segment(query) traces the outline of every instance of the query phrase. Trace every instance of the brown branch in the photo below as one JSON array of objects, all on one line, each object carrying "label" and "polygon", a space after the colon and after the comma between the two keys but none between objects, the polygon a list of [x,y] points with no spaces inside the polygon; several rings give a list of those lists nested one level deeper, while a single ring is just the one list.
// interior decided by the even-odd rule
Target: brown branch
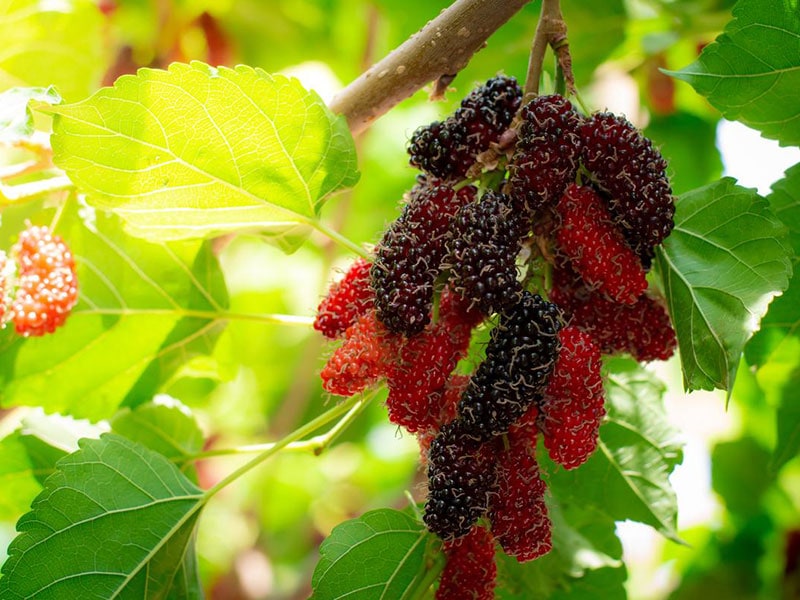
[{"label": "brown branch", "polygon": [[[543,0],[540,17],[532,45],[525,85],[525,93],[534,95],[538,94],[543,62],[547,46],[553,47],[555,52],[557,45],[565,46],[567,28],[561,10],[559,0]],[[571,78],[571,60],[568,67]]]},{"label": "brown branch", "polygon": [[330,103],[330,109],[346,117],[353,134],[359,133],[378,117],[431,81],[456,73],[465,67],[473,55],[482,48],[489,36],[531,0],[456,0],[453,4],[382,60],[370,68],[338,94]]}]

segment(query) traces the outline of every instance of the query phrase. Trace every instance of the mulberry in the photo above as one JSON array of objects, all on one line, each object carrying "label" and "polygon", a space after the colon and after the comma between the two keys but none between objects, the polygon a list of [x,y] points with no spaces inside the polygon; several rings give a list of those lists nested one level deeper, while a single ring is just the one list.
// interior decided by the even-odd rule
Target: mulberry
[{"label": "mulberry", "polygon": [[429,530],[446,541],[466,535],[479,518],[485,515],[488,508],[490,494],[494,486],[493,450],[491,444],[480,444],[466,434],[458,418],[443,427],[431,443],[428,459],[428,497],[425,508],[424,521]]},{"label": "mulberry", "polygon": [[571,318],[570,323],[590,335],[604,354],[627,352],[639,361],[666,360],[673,354],[676,346],[676,339],[669,315],[661,301],[645,293],[632,305],[625,305],[614,302],[586,288],[575,273],[563,265],[553,270],[553,287],[549,298],[561,307]]},{"label": "mulberry", "polygon": [[562,328],[562,318],[558,307],[542,300],[539,296],[524,291],[519,302],[501,315],[498,324],[492,331],[485,358],[471,379],[459,403],[458,412],[465,430],[477,440],[486,441],[497,435],[506,433],[512,425],[522,417],[543,392],[559,351],[558,331]]},{"label": "mulberry", "polygon": [[603,384],[600,371],[601,365],[600,349],[594,344],[590,336],[572,325],[560,331],[561,350],[540,406],[539,424],[544,436],[544,444],[553,460],[568,469],[576,468],[585,462],[597,446],[600,424],[605,414]]},{"label": "mulberry", "polygon": [[12,256],[16,258],[17,269],[16,292],[10,307],[8,318],[14,322],[17,333],[26,336],[39,336],[52,332],[64,323],[78,299],[78,282],[75,262],[71,251],[60,236],[52,234],[47,226],[31,226],[21,233],[18,241],[12,249]]},{"label": "mulberry", "polygon": [[625,239],[640,259],[645,268],[649,268],[654,254],[654,247],[662,242],[670,233],[674,225],[674,199],[666,173],[667,163],[657,149],[628,120],[607,112],[593,114],[582,127],[583,145],[582,157],[584,165],[592,174],[599,187],[609,194],[609,209],[615,221],[622,229]]},{"label": "mulberry", "polygon": [[519,251],[519,215],[513,211],[508,195],[487,191],[479,201],[463,206],[456,215],[452,227],[452,238],[448,243],[448,254],[444,265],[451,270],[451,284],[456,293],[476,307],[484,314],[488,315],[514,304],[520,297],[522,287],[517,278],[516,257]]},{"label": "mulberry", "polygon": [[400,344],[399,338],[388,333],[375,317],[374,311],[368,311],[358,319],[346,332],[345,341],[331,356],[322,370],[323,388],[330,393],[343,396],[351,396],[365,389],[387,375]]},{"label": "mulberry", "polygon": [[439,272],[452,220],[458,209],[474,199],[475,188],[468,186],[456,191],[438,181],[421,178],[419,182],[410,192],[409,199],[400,216],[386,231],[376,250],[376,257],[370,273],[375,305],[378,318],[390,331],[410,336],[420,332],[429,323],[434,289],[433,284]]},{"label": "mulberry", "polygon": [[555,236],[559,249],[570,261],[573,267],[590,287],[598,290],[617,302],[633,304],[647,287],[645,273],[638,258],[627,245],[612,221],[601,199],[592,188],[572,184],[565,192],[558,204],[558,212],[562,220]]},{"label": "mulberry", "polygon": [[451,117],[417,129],[411,138],[408,150],[411,165],[442,179],[462,179],[479,153],[489,148],[509,126],[520,105],[522,93],[520,87],[514,78],[497,76],[475,90],[463,100],[460,107]]},{"label": "mulberry", "polygon": [[475,526],[468,534],[458,539],[447,542],[444,549],[447,559],[436,594],[436,600],[493,600],[497,571],[495,560],[495,543],[492,534],[483,527]]},{"label": "mulberry", "polygon": [[552,548],[551,535],[551,524],[544,498],[546,486],[540,477],[538,465],[528,444],[511,442],[509,448],[498,454],[496,468],[497,493],[493,494],[489,515],[492,532],[507,555],[513,556],[520,562],[530,561],[549,552]]},{"label": "mulberry", "polygon": [[581,137],[580,130],[583,119],[573,108],[570,102],[561,96],[549,95],[535,98],[523,107],[521,114],[522,120],[515,152],[509,165],[509,181],[516,208],[531,216],[543,206],[557,201],[569,183],[573,182],[578,171],[581,148]]},{"label": "mulberry", "polygon": [[345,274],[342,280],[332,285],[326,296],[319,305],[313,327],[327,337],[333,339],[341,336],[355,321],[359,317],[373,306],[373,292],[370,286],[370,273],[371,263],[363,258],[358,258],[351,266]]},{"label": "mulberry", "polygon": [[437,325],[408,340],[402,347],[397,363],[393,364],[389,372],[388,381],[389,394],[387,400],[390,422],[403,426],[412,433],[424,429],[439,427],[445,419],[442,393],[444,385],[465,350],[455,345],[457,341],[447,329]]}]

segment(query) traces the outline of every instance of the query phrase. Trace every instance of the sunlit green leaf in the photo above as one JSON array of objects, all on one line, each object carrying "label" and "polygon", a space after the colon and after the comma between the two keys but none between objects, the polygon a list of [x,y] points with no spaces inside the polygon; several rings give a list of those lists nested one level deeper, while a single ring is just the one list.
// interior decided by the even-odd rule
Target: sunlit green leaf
[{"label": "sunlit green leaf", "polygon": [[313,598],[320,600],[331,600],[345,597],[355,599],[406,598],[415,591],[412,584],[425,568],[425,556],[426,548],[432,537],[421,523],[401,512],[388,509],[369,511],[360,517],[341,524],[335,528],[320,547],[320,559],[313,574],[312,583],[314,590]]},{"label": "sunlit green leaf", "polygon": [[726,26],[725,31],[715,42],[707,46],[696,61],[672,75],[689,83],[729,119],[738,120],[762,132],[766,137],[777,140],[786,145],[800,145],[800,104],[796,100],[796,93],[800,86],[800,7],[797,0],[784,0],[777,2],[765,2],[761,0],[740,0],[733,9],[734,19]]},{"label": "sunlit green leaf", "polygon": [[56,164],[62,167],[95,206],[113,210],[123,218],[132,234],[157,240],[196,238],[243,230],[259,231],[287,250],[295,249],[316,219],[322,203],[329,194],[356,181],[354,145],[344,119],[333,116],[317,95],[304,89],[296,80],[244,66],[216,69],[197,62],[190,65],[175,63],[166,71],[142,68],[136,76],[125,76],[81,103],[55,107],[53,145]]},{"label": "sunlit green leaf", "polygon": [[102,17],[95,3],[88,0],[64,0],[57,2],[42,2],[38,0],[10,0],[0,4],[0,38],[2,45],[0,52],[0,91],[13,87],[55,85],[61,96],[70,101],[81,99],[98,87],[108,59],[103,43]]},{"label": "sunlit green leaf", "polygon": [[610,362],[606,391],[607,419],[601,427],[598,448],[586,463],[577,469],[569,471],[557,467],[548,460],[543,461],[550,473],[548,480],[556,497],[593,506],[615,520],[633,520],[650,525],[666,536],[676,538],[677,499],[667,477],[682,458],[680,446],[676,440],[676,432],[667,421],[662,401],[663,385],[631,360],[618,359]]},{"label": "sunlit green leaf", "polygon": [[0,489],[4,490],[0,496],[0,520],[14,520],[27,510],[31,502],[41,489],[40,476],[49,474],[49,470],[39,468],[28,454],[20,431],[16,431],[0,440]]},{"label": "sunlit green leaf", "polygon": [[[163,598],[170,589],[189,545],[202,504],[203,494],[161,455],[113,434],[105,434],[98,440],[82,440],[80,450],[59,462],[57,472],[48,479],[44,490],[33,503],[32,510],[17,523],[19,535],[11,544],[0,582],[0,597],[11,600],[17,598]],[[188,597],[199,597],[197,580],[185,591],[195,590]]]},{"label": "sunlit green leaf", "polygon": [[[80,301],[63,327],[52,334],[38,338],[21,338],[10,327],[0,332],[0,405],[39,405],[48,411],[95,419],[112,415],[134,386],[139,392],[139,403],[150,400],[158,387],[179,364],[198,352],[210,353],[224,322],[220,321],[228,301],[219,274],[219,267],[208,245],[194,242],[152,244],[125,235],[114,215],[84,211],[85,222],[71,209],[63,215],[57,231],[70,245],[78,267]],[[154,361],[159,361],[159,369],[148,368]]]},{"label": "sunlit green leaf", "polygon": [[775,218],[766,202],[753,191],[737,186],[731,178],[726,179],[682,195],[677,200],[674,230],[657,253],[657,266],[678,338],[686,389],[731,389],[745,343],[756,329],[772,298],[787,288],[791,271],[791,251],[787,244],[785,227]]}]

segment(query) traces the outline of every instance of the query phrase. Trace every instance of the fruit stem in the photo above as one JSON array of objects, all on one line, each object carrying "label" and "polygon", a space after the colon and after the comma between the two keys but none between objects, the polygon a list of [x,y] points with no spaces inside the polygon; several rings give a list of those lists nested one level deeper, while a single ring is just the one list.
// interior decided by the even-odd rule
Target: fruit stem
[{"label": "fruit stem", "polygon": [[314,316],[294,315],[271,313],[241,313],[211,310],[207,311],[177,308],[173,309],[100,308],[89,308],[72,311],[73,316],[78,314],[91,315],[128,316],[174,316],[182,318],[194,318],[224,321],[251,321],[263,323],[310,327],[314,320]]},{"label": "fruit stem", "polygon": [[340,233],[318,220],[313,220],[309,222],[312,227],[324,235],[360,256],[367,259],[370,259],[370,253],[365,249]]},{"label": "fruit stem", "polygon": [[543,0],[539,20],[531,48],[524,92],[526,97],[538,95],[543,66],[544,57],[548,46],[553,49],[559,66],[563,71],[567,92],[571,94],[574,90],[574,79],[567,40],[567,27],[560,8],[560,0]]},{"label": "fruit stem", "polygon": [[[363,411],[377,392],[362,397],[362,401],[352,406],[347,414],[325,433],[313,437],[307,440],[291,442],[282,446],[283,451],[299,452],[309,452],[317,456],[321,455]],[[173,461],[181,464],[209,458],[225,456],[252,454],[272,451],[281,442],[271,442],[262,444],[245,445],[232,448],[222,448],[203,451],[186,456],[176,457]]]},{"label": "fruit stem", "polygon": [[439,577],[445,566],[446,560],[446,554],[438,547],[432,556],[432,560],[426,566],[425,576],[420,580],[418,584],[412,584],[413,590],[412,594],[408,596],[409,600],[422,600],[429,597],[429,590],[433,584]]},{"label": "fruit stem", "polygon": [[280,440],[268,445],[260,454],[229,474],[204,493],[204,501],[208,500],[224,488],[290,445],[336,419],[342,417],[340,421],[326,434],[333,439],[337,436],[357,417],[364,405],[368,403],[377,394],[373,393],[366,395],[357,395],[347,399],[285,436]]}]

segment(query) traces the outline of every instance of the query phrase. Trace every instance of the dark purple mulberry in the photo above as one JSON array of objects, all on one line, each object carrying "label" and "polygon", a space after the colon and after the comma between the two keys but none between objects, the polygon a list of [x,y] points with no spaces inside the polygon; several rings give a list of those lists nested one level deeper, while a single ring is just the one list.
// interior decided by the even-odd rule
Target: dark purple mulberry
[{"label": "dark purple mulberry", "polygon": [[428,497],[425,508],[424,521],[429,530],[446,540],[466,535],[478,519],[485,515],[489,506],[489,497],[494,486],[494,453],[492,444],[480,444],[465,433],[460,422],[456,420],[443,426],[431,444],[428,459]]},{"label": "dark purple mulberry", "polygon": [[418,128],[412,136],[408,149],[411,165],[443,179],[459,179],[463,178],[479,153],[489,148],[490,143],[497,141],[502,133],[507,129],[519,107],[522,94],[521,89],[513,77],[496,76],[472,92],[462,101],[459,109],[444,121],[437,121],[429,125]]},{"label": "dark purple mulberry", "polygon": [[583,144],[582,157],[584,165],[592,174],[598,186],[609,195],[608,206],[616,223],[620,227],[627,242],[639,257],[646,269],[650,266],[654,253],[653,249],[667,237],[673,228],[674,200],[666,173],[667,163],[657,149],[626,119],[607,112],[595,113],[582,127]]},{"label": "dark purple mulberry", "polygon": [[538,96],[523,107],[521,113],[522,121],[519,131],[515,153],[509,166],[511,192],[517,208],[530,215],[545,205],[556,202],[569,184],[573,182],[577,173],[581,149],[581,127],[583,120],[568,100],[558,95]]},{"label": "dark purple mulberry", "polygon": [[556,305],[543,300],[537,295],[524,291],[518,303],[500,315],[499,323],[491,333],[484,360],[470,381],[459,402],[458,413],[465,430],[477,440],[486,441],[494,436],[506,433],[510,427],[521,418],[532,404],[540,399],[553,369],[560,349],[558,334],[563,325],[561,312]]},{"label": "dark purple mulberry", "polygon": [[523,289],[517,278],[516,257],[520,248],[519,244],[521,223],[520,215],[512,209],[510,198],[505,194],[487,191],[480,200],[463,206],[456,215],[452,227],[452,237],[448,242],[448,251],[444,266],[450,269],[452,286],[455,292],[484,314],[489,315],[517,302]]},{"label": "dark purple mulberry", "polygon": [[434,281],[439,273],[452,220],[458,209],[474,199],[475,188],[468,186],[457,191],[435,179],[420,178],[419,182],[410,192],[408,201],[399,218],[388,227],[376,249],[376,257],[370,272],[371,284],[375,294],[374,302],[378,318],[390,331],[408,336],[418,333],[430,322]]}]

